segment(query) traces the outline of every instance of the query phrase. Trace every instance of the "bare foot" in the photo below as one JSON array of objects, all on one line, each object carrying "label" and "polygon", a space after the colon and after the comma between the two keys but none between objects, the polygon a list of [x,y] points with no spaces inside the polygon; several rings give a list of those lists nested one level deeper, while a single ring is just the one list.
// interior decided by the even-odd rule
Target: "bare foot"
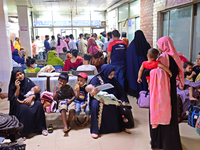
[{"label": "bare foot", "polygon": [[193,100],[198,101],[198,99],[193,97],[191,97],[190,100]]}]

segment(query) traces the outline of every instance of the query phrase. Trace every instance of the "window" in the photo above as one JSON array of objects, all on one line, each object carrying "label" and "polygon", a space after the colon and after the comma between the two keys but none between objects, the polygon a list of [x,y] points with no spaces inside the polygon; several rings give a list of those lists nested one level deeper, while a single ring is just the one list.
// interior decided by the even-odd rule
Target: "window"
[{"label": "window", "polygon": [[200,28],[199,30],[200,24],[200,4],[196,5],[196,6],[194,18],[194,24],[193,39],[193,45],[192,58],[192,62],[195,62],[196,60],[196,58],[198,54],[200,51]]},{"label": "window", "polygon": [[123,20],[128,18],[128,5],[124,5],[124,6],[119,7],[119,20]]},{"label": "window", "polygon": [[[163,36],[167,36],[166,35],[170,36],[172,39],[174,43],[176,50],[179,51],[183,52],[188,59],[190,56],[190,38],[191,20],[192,6],[188,6],[186,7],[180,8],[178,9],[174,9],[170,11],[165,13],[163,17]],[[168,27],[168,22],[169,24],[169,30]],[[168,18],[168,14],[169,12],[169,16]],[[169,17],[170,19],[170,20],[168,19]],[[169,32],[169,35],[168,34]]]},{"label": "window", "polygon": [[130,12],[129,15],[130,13],[129,17],[136,16],[134,15],[139,15],[140,13],[140,2],[141,1],[137,0],[131,3],[130,4]]}]

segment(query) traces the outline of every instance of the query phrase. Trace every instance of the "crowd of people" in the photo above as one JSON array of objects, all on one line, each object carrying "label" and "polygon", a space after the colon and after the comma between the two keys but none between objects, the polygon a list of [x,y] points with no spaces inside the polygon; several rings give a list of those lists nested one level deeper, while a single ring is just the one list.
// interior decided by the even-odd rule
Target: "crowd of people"
[{"label": "crowd of people", "polygon": [[[36,36],[36,41],[32,40],[33,58],[28,57],[26,64],[27,68],[25,72],[36,72],[37,68],[35,59],[47,59],[47,65],[57,66],[61,66],[63,71],[77,70],[78,71],[84,71],[93,70],[95,75],[87,85],[88,76],[84,73],[78,74],[76,87],[72,87],[66,83],[69,81],[69,75],[65,72],[61,73],[58,79],[58,84],[54,89],[53,94],[53,98],[59,101],[58,107],[61,114],[64,127],[63,132],[68,133],[71,129],[70,122],[73,117],[77,126],[86,126],[91,116],[90,134],[94,138],[98,138],[99,134],[115,132],[119,132],[123,130],[123,126],[119,114],[119,106],[123,106],[131,109],[126,93],[127,92],[138,99],[140,90],[149,90],[150,94],[150,126],[151,148],[157,148],[169,150],[182,150],[179,132],[178,122],[180,122],[186,110],[185,106],[192,102],[195,103],[199,89],[200,58],[200,53],[197,57],[197,65],[193,66],[181,52],[177,52],[175,47],[171,38],[167,36],[160,38],[157,43],[158,47],[157,49],[150,46],[141,30],[136,31],[133,41],[129,44],[126,33],[122,33],[121,39],[118,29],[107,33],[103,32],[99,37],[95,33],[90,35],[89,37],[82,34],[79,35],[79,39],[76,43],[72,34],[64,38],[58,34],[56,43],[55,36],[51,36],[51,41],[48,43],[49,35],[45,36],[44,46],[41,44],[40,37]],[[28,133],[37,132],[47,135],[44,111],[40,102],[38,94],[35,94],[35,103],[30,109],[31,100],[25,99],[24,95],[36,85],[32,81],[24,76],[24,70],[21,68],[15,67],[12,72],[9,88],[8,96],[10,101],[10,115],[16,115],[19,121],[23,123],[25,128],[22,131],[22,136],[26,137]],[[23,65],[24,56],[19,56],[20,50],[16,48],[13,52],[13,60]],[[113,85],[114,87],[103,92],[94,87],[107,83]],[[79,119],[81,108],[84,109],[86,116],[84,122],[81,123]],[[65,64],[58,56],[60,53],[65,54],[66,58]],[[18,99],[26,102],[22,104],[18,104]],[[103,63],[97,63],[96,60],[100,62],[103,56]],[[68,120],[66,114],[67,109],[69,112]],[[34,117],[37,121],[33,120]],[[16,41],[16,47],[18,46]],[[187,97],[185,93],[188,93]]]}]

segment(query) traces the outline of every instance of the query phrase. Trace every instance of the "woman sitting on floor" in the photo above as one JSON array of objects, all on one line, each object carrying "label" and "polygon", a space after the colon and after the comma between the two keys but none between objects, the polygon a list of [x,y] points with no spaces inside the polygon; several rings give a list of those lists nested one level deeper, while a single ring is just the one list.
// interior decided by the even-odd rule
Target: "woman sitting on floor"
[{"label": "woman sitting on floor", "polygon": [[[42,103],[41,104],[39,97],[41,96],[38,94],[32,96],[36,96],[34,105],[31,107],[29,107],[31,101],[25,98],[24,96],[27,92],[31,90],[31,88],[35,86],[35,85],[30,79],[25,77],[24,75],[24,71],[20,68],[14,68],[11,74],[11,78],[10,80],[9,87],[8,98],[10,102],[10,108],[9,115],[15,115],[22,124],[23,122],[24,127],[22,131],[21,136],[25,138],[28,134],[33,133],[41,133],[46,136],[48,133],[46,129],[46,123],[45,116]],[[18,100],[23,101],[25,101],[24,104],[20,104],[17,102]]]},{"label": "woman sitting on floor", "polygon": [[[91,121],[90,131],[93,138],[98,138],[99,133],[100,134],[107,133],[119,132],[123,130],[122,124],[120,123],[119,110],[116,106],[117,105],[103,105],[103,109],[100,109],[100,102],[93,97],[99,92],[98,90],[94,90],[94,91],[90,93],[90,97]],[[127,96],[119,82],[114,78],[115,71],[112,65],[102,65],[100,73],[95,76],[95,77],[91,79],[90,84],[92,84],[94,87],[103,84],[108,83],[113,84],[114,88],[106,90],[109,94],[113,94],[117,99],[122,101],[122,104],[127,106],[131,109]]]}]

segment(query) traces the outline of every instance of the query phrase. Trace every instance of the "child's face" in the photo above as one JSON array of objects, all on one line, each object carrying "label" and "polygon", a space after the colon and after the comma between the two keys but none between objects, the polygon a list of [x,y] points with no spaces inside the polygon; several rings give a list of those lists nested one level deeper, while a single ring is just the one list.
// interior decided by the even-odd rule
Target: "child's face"
[{"label": "child's face", "polygon": [[191,73],[193,69],[194,68],[190,65],[188,65],[185,69],[184,68],[185,72],[187,72]]},{"label": "child's face", "polygon": [[58,79],[59,84],[63,85],[61,86],[64,87],[67,83],[69,81],[62,79]]},{"label": "child's face", "polygon": [[33,86],[35,87],[31,88],[31,91],[34,91],[36,93],[40,93],[41,92],[41,88],[38,86]]},{"label": "child's face", "polygon": [[83,85],[87,82],[86,79],[82,78],[83,77],[78,77],[77,80],[78,85],[81,86]]}]

